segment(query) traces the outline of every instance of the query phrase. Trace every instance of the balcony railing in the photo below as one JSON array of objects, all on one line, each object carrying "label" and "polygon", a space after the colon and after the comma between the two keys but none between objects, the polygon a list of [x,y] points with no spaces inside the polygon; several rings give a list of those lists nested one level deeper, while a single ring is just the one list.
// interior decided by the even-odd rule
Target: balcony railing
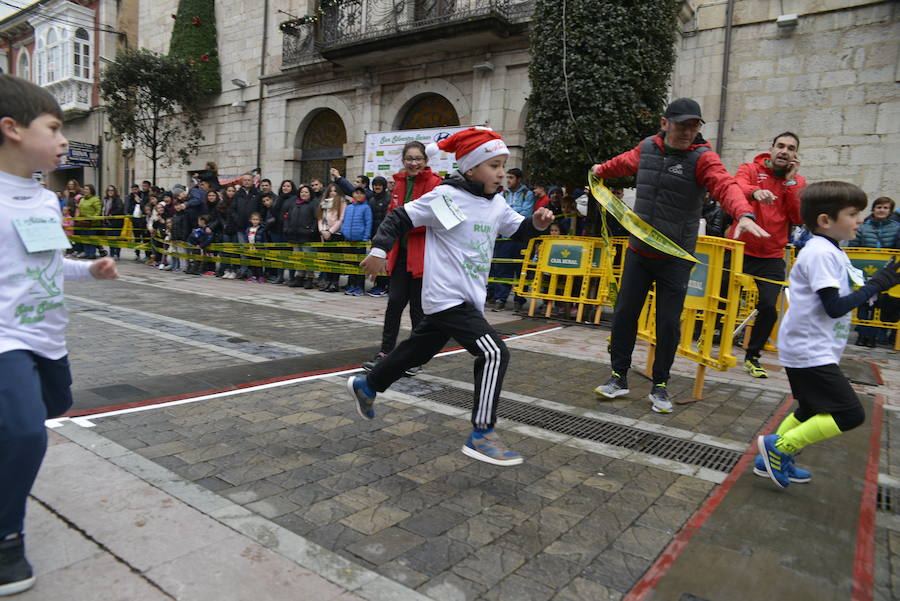
[{"label": "balcony railing", "polygon": [[507,30],[512,26],[530,21],[534,6],[533,0],[349,0],[328,7],[316,25],[305,25],[285,33],[283,47],[283,68],[297,66],[346,52],[377,50],[379,40],[404,38],[417,42],[428,31],[451,27],[461,30]]},{"label": "balcony railing", "polygon": [[75,112],[86,112],[91,110],[91,99],[92,83],[72,78],[57,81],[53,83],[47,84],[44,87],[53,94],[64,113]]}]

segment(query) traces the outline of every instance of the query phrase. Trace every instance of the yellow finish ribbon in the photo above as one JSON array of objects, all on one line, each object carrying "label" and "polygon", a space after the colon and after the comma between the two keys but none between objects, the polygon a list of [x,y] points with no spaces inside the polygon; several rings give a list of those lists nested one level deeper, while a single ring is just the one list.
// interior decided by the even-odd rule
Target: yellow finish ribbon
[{"label": "yellow finish ribbon", "polygon": [[600,206],[607,211],[620,222],[624,228],[641,241],[663,253],[669,255],[695,263],[701,262],[642,219],[622,201],[614,195],[603,184],[602,180],[589,171],[588,177],[591,193]]}]

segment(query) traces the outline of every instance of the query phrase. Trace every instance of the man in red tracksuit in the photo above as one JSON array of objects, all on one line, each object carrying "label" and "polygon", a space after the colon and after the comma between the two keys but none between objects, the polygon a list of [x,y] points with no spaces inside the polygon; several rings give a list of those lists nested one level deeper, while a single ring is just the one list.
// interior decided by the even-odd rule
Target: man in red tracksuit
[{"label": "man in red tracksuit", "polygon": [[[752,163],[743,163],[739,168],[736,178],[751,205],[757,223],[770,234],[770,238],[758,238],[744,234],[736,237],[745,243],[743,272],[770,280],[783,281],[785,276],[784,250],[793,224],[803,223],[800,214],[800,193],[806,184],[805,179],[797,173],[800,163],[798,156],[799,138],[791,132],[785,132],[775,137],[769,152],[757,155]],[[767,378],[767,373],[759,361],[764,346],[777,320],[776,302],[782,285],[757,279],[759,294],[757,314],[746,349],[744,368],[753,378]],[[733,236],[733,226],[727,235]]]},{"label": "man in red tracksuit", "polygon": [[[636,175],[635,213],[690,254],[694,252],[705,194],[709,191],[736,220],[735,237],[745,232],[753,236],[768,237],[766,231],[755,223],[755,216],[741,189],[722,164],[719,157],[699,134],[703,123],[698,103],[691,98],[679,98],[669,104],[661,121],[660,134],[644,139],[633,149],[591,169],[597,177],[608,178]],[[594,390],[598,395],[613,398],[630,393],[626,377],[636,339],[638,318],[651,285],[656,283],[656,352],[653,365],[653,385],[649,398],[654,412],[667,413],[673,411],[666,387],[680,336],[680,319],[693,263],[661,253],[632,235],[626,255],[620,288],[615,305],[612,328],[611,351],[612,372],[608,381]]]}]

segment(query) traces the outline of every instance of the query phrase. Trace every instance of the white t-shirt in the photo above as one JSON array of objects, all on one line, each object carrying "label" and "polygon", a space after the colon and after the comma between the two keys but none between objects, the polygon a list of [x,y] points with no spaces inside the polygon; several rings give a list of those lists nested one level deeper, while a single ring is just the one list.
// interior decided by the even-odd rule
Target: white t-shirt
[{"label": "white t-shirt", "polygon": [[[482,312],[486,297],[486,284],[497,236],[508,237],[516,231],[524,218],[513,210],[499,193],[489,200],[448,185],[440,185],[418,199],[405,205],[404,209],[415,227],[426,226],[426,236],[422,293],[422,306],[424,314],[433,314],[467,302]],[[444,227],[432,208],[433,200],[443,204],[445,195],[451,199],[465,219],[449,230]]]},{"label": "white t-shirt", "polygon": [[837,288],[841,297],[851,293],[849,270],[851,266],[848,256],[825,237],[814,235],[800,252],[789,276],[789,307],[779,327],[778,342],[779,362],[786,367],[799,368],[814,367],[838,363],[846,345],[852,318],[850,313],[837,318],[829,317],[816,291],[826,288]]},{"label": "white t-shirt", "polygon": [[82,262],[64,259],[62,249],[28,254],[13,223],[14,219],[33,217],[53,218],[61,224],[61,213],[57,196],[31,179],[26,179],[0,172],[0,257],[4,259],[0,263],[0,353],[15,350],[29,350],[49,359],[57,359],[66,355],[65,334],[68,316],[63,297],[64,279],[91,279],[89,261]]}]

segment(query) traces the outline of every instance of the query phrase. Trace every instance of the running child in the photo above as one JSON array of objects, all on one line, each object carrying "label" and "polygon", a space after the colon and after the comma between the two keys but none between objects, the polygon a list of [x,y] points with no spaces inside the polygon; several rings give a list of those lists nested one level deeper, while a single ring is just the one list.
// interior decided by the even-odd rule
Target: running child
[{"label": "running child", "polygon": [[869,298],[900,283],[900,264],[895,259],[875,274],[863,286],[863,273],[852,266],[847,256],[839,247],[840,240],[853,240],[862,221],[860,211],[866,207],[866,195],[859,187],[845,182],[825,181],[810,185],[802,192],[800,213],[805,225],[813,235],[800,252],[789,276],[789,308],[779,328],[778,339],[779,360],[785,368],[793,395],[798,403],[797,409],[785,418],[775,433],[758,438],[759,455],[754,470],[757,475],[768,475],[781,489],[793,482],[809,482],[810,472],[796,467],[793,456],[806,446],[838,435],[862,424],[865,419],[864,410],[851,385],[838,366],[851,326],[851,311],[867,302]]},{"label": "running child", "polygon": [[27,498],[41,466],[47,445],[45,419],[62,415],[72,406],[71,377],[65,340],[68,317],[64,302],[64,280],[114,279],[118,276],[114,259],[107,257],[89,263],[65,259],[62,251],[69,247],[63,228],[59,202],[55,194],[32,179],[32,172],[54,170],[66,153],[68,142],[62,133],[63,117],[58,103],[48,91],[22,79],[0,73],[0,249],[4,258],[0,268],[3,293],[0,297],[0,597],[28,590],[36,580],[26,557],[23,532]]},{"label": "running child", "polygon": [[375,365],[367,376],[350,376],[347,385],[359,413],[365,419],[375,418],[374,402],[377,392],[383,392],[410,368],[428,362],[452,337],[475,357],[474,400],[472,416],[473,430],[462,449],[463,454],[494,465],[509,466],[522,463],[522,456],[508,449],[494,431],[499,396],[509,360],[509,352],[499,335],[484,318],[487,274],[490,268],[495,240],[498,235],[523,241],[539,235],[553,220],[552,212],[540,208],[529,220],[512,210],[497,191],[504,181],[506,160],[510,152],[498,133],[486,128],[468,128],[441,141],[437,147],[447,152],[455,152],[459,172],[417,200],[389,212],[373,239],[371,253],[360,263],[371,278],[383,272],[388,252],[396,241],[415,227],[426,226],[422,304],[424,317],[409,337]]}]

